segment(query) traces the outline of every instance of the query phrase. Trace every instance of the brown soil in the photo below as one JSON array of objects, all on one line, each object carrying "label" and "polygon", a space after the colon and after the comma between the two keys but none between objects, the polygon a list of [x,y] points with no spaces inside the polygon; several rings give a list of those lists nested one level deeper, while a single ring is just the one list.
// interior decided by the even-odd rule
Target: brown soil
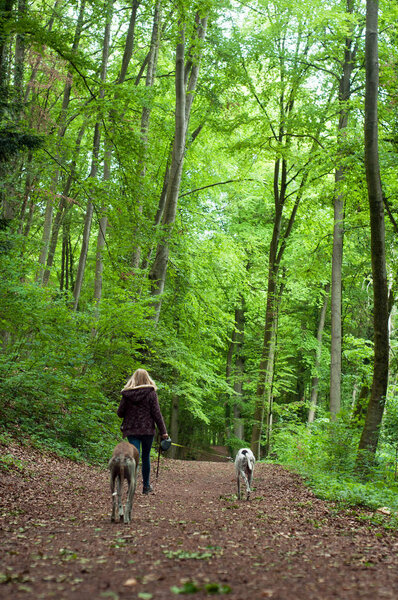
[{"label": "brown soil", "polygon": [[277,465],[256,464],[252,497],[249,502],[236,500],[233,465],[228,462],[162,461],[159,478],[153,495],[143,496],[138,486],[131,525],[110,523],[110,496],[107,471],[40,454],[36,451],[13,446],[1,450],[6,462],[11,463],[10,454],[17,458],[19,467],[3,471],[0,476],[2,547],[1,554],[0,597],[6,599],[70,599],[74,600],[129,599],[157,600],[177,598],[177,590],[192,591],[184,596],[200,599],[229,592],[226,597],[235,600],[271,598],[278,600],[381,599],[398,597],[398,534],[369,522],[370,513],[358,509],[340,512],[333,505],[315,498],[298,477]]}]

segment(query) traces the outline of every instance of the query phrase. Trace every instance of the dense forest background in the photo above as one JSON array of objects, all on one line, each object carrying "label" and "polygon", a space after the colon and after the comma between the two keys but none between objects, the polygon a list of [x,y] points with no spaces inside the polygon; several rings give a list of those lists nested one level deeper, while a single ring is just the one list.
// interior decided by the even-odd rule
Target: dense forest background
[{"label": "dense forest background", "polygon": [[[0,155],[1,203],[0,410],[3,432],[74,457],[103,462],[120,434],[116,409],[124,383],[136,368],[145,367],[158,384],[161,407],[173,440],[190,449],[185,455],[210,445],[251,446],[257,455],[284,462],[309,475],[324,495],[377,504],[396,501],[398,442],[397,349],[396,330],[398,195],[398,3],[381,2],[378,17],[378,58],[371,54],[372,29],[365,1],[231,0],[137,0],[129,1],[97,0],[4,0],[0,1]],[[375,137],[380,167],[379,242],[376,246],[369,177],[366,99],[371,99],[372,64],[379,74]],[[382,340],[377,317],[389,326]]]}]

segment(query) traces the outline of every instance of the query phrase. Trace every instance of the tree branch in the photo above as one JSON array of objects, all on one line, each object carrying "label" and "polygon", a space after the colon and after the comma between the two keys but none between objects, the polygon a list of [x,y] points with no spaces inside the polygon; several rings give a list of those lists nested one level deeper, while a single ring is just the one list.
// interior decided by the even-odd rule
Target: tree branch
[{"label": "tree branch", "polygon": [[258,180],[248,178],[250,179],[232,179],[225,181],[211,184],[197,188],[179,195],[179,198],[186,196],[205,189],[221,185],[223,185],[231,183],[249,181],[258,181]]}]

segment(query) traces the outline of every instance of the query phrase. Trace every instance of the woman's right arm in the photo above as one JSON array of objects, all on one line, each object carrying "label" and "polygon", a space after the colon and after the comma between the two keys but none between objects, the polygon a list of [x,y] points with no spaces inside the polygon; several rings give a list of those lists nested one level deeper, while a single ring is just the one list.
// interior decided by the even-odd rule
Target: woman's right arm
[{"label": "woman's right arm", "polygon": [[124,396],[122,396],[117,413],[118,417],[123,418],[125,414],[126,402]]},{"label": "woman's right arm", "polygon": [[155,391],[152,391],[149,396],[150,404],[150,408],[151,414],[158,428],[160,435],[162,438],[167,436],[167,431],[162,414],[161,413],[158,399],[157,395]]}]

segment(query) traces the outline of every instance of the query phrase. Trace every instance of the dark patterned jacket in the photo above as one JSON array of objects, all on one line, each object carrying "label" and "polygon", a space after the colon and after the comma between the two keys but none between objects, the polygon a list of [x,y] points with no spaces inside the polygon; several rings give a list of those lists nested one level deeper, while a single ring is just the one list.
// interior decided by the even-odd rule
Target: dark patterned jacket
[{"label": "dark patterned jacket", "polygon": [[122,398],[116,414],[123,419],[121,429],[124,438],[130,435],[155,435],[155,422],[161,435],[168,433],[160,410],[157,394],[153,386],[149,385],[143,385],[123,391],[122,392]]}]

